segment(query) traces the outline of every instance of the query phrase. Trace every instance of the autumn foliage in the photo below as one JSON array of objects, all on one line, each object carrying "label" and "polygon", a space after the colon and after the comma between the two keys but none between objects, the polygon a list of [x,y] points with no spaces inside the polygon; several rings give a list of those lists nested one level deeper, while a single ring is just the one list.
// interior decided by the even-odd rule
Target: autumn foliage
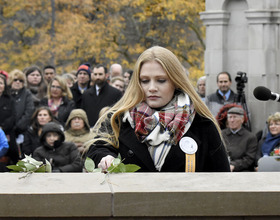
[{"label": "autumn foliage", "polygon": [[108,65],[117,62],[121,63],[125,69],[132,68],[135,61],[141,52],[147,48],[156,45],[164,46],[173,51],[179,58],[190,74],[190,78],[195,81],[199,76],[203,75],[204,63],[203,59],[205,46],[203,40],[205,31],[199,16],[199,12],[204,11],[204,0],[193,1],[189,0],[104,0],[40,0],[36,1],[30,0],[0,0],[0,9],[1,16],[0,27],[0,68],[9,71],[15,68],[23,69],[28,66],[35,64],[42,67],[47,64],[55,65],[60,73],[76,69],[82,62],[88,62],[92,64],[101,63]]}]

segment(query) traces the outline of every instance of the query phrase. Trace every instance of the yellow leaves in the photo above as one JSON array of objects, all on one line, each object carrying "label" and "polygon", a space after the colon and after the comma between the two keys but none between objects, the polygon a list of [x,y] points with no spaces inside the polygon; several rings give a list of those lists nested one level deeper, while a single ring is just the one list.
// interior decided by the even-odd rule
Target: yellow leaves
[{"label": "yellow leaves", "polygon": [[[5,59],[0,59],[0,68],[6,63],[10,64],[10,68],[14,68],[14,65],[22,69],[28,65],[35,64],[43,66],[53,58],[58,69],[69,70],[76,69],[80,62],[94,61],[108,65],[114,62],[123,63],[124,69],[133,67],[137,58],[144,50],[153,45],[161,45],[167,47],[175,53],[183,64],[190,70],[190,75],[196,78],[203,70],[203,47],[197,36],[203,38],[205,30],[199,19],[198,13],[204,10],[204,0],[195,1],[191,0],[108,0],[55,0],[55,20],[54,25],[55,29],[54,36],[51,35],[52,13],[51,0],[34,1],[30,0],[0,0],[3,11],[4,18],[0,24],[0,37],[6,40],[10,36],[4,35],[8,25],[12,23],[16,34],[12,37],[12,41],[6,44],[0,41],[0,50],[6,53]],[[33,19],[41,19],[43,23],[37,23]],[[17,17],[25,15],[24,20]],[[35,14],[37,16],[29,16]]]}]

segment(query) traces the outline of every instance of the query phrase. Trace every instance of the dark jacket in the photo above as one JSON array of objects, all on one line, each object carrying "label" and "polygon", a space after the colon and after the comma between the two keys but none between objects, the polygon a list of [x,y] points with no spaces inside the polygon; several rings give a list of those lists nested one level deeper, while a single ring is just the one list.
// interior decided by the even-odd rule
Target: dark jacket
[{"label": "dark jacket", "polygon": [[[263,137],[258,143],[257,151],[256,156],[255,165],[257,168],[258,164],[258,160],[262,157],[263,157],[262,148],[262,146],[265,141],[267,136]],[[280,147],[280,138],[279,141],[276,145],[272,150],[273,151],[275,149]]]},{"label": "dark jacket", "polygon": [[[71,87],[71,91],[73,96],[73,100],[75,103],[75,107],[77,108],[81,108],[82,102],[82,95],[83,95],[79,89],[78,84],[78,82],[77,82]],[[90,85],[89,82],[86,90],[90,88]]]},{"label": "dark jacket", "polygon": [[[69,100],[67,97],[63,97],[61,105],[59,107],[58,112],[58,116],[54,118],[64,126],[69,116],[71,111],[75,108],[75,104],[73,100]],[[43,98],[40,103],[40,106],[48,106],[48,98]]]},{"label": "dark jacket", "polygon": [[40,139],[38,135],[33,129],[32,127],[29,127],[27,131],[24,134],[24,141],[22,145],[22,152],[23,156],[24,154],[30,156],[28,155],[33,154],[34,150],[40,146],[41,146]]},{"label": "dark jacket", "polygon": [[[40,141],[42,145],[34,151],[33,156],[34,159],[45,162],[45,158],[50,162],[52,166],[52,170],[55,172],[82,172],[82,162],[80,158],[79,152],[77,148],[74,143],[68,142],[64,142],[64,134],[61,127],[58,123],[52,122],[48,122],[43,128],[42,132],[40,136]],[[54,132],[58,133],[60,137],[58,141],[56,141],[54,146],[48,145],[46,141],[46,134],[49,132]]]},{"label": "dark jacket", "polygon": [[[229,164],[225,149],[218,132],[214,124],[210,120],[200,116],[201,115],[196,114],[195,118],[190,128],[184,136],[185,137],[190,137],[195,140],[198,145],[198,149],[195,155],[196,168],[195,172],[226,172],[230,171]],[[93,159],[97,165],[103,157],[109,155],[117,158],[118,152],[124,160],[123,163],[128,164],[135,164],[141,167],[140,172],[157,172],[149,152],[147,146],[139,141],[129,123],[126,122],[122,124],[119,139],[120,144],[119,149],[99,143],[90,147],[87,156]],[[185,172],[185,153],[180,149],[179,144],[172,146],[168,154],[162,167],[161,172]]]},{"label": "dark jacket", "polygon": [[87,115],[89,122],[90,126],[93,127],[98,119],[99,117],[99,113],[102,108],[107,106],[111,106],[117,102],[122,96],[122,92],[117,89],[111,86],[106,82],[102,88],[101,88],[98,97],[96,94],[96,87],[95,85],[93,86],[89,89],[84,92],[82,102],[82,109],[84,109]]},{"label": "dark jacket", "polygon": [[27,89],[25,88],[20,89],[22,90],[16,91],[12,91],[12,96],[15,100],[16,118],[15,130],[17,134],[21,134],[25,132],[27,130],[30,123],[30,120],[34,111],[34,105],[31,92]]},{"label": "dark jacket", "polygon": [[235,167],[234,171],[253,171],[254,169],[256,155],[257,149],[257,139],[255,135],[246,129],[242,127],[236,134],[233,134],[229,128],[223,130],[222,132],[225,142],[228,153],[230,157],[230,164],[234,165]]},{"label": "dark jacket", "polygon": [[6,135],[11,133],[12,130],[15,125],[16,116],[15,105],[14,99],[11,96],[4,94],[1,96],[0,97],[0,128],[1,126]]}]

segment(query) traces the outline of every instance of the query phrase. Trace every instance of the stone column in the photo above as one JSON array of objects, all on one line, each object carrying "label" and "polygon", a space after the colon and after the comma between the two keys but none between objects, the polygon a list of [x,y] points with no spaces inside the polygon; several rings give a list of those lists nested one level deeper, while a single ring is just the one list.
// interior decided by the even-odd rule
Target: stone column
[{"label": "stone column", "polygon": [[252,131],[256,132],[263,129],[268,115],[280,110],[280,104],[272,101],[259,101],[253,95],[253,90],[258,86],[264,86],[275,92],[280,93],[279,81],[280,63],[280,51],[279,47],[280,37],[280,32],[279,28],[280,20],[280,0],[217,0],[206,0],[206,11],[201,13],[200,15],[206,27],[205,73],[207,77],[207,86],[206,93],[209,94],[217,90],[216,79],[217,74],[222,71],[228,71],[232,76],[232,89],[236,92],[236,84],[235,79],[237,71],[242,71],[247,73],[248,79],[244,89],[247,105],[250,112]]}]

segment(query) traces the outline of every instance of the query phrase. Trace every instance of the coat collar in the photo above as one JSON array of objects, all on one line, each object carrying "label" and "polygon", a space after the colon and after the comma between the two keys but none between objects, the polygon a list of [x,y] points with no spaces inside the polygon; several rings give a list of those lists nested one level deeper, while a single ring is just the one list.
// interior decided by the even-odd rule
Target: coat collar
[{"label": "coat collar", "polygon": [[[237,135],[242,136],[244,133],[244,129],[242,126],[241,129],[235,134],[239,134]],[[225,134],[228,136],[232,134],[233,136],[233,134],[229,128],[228,127],[225,131]]]}]

